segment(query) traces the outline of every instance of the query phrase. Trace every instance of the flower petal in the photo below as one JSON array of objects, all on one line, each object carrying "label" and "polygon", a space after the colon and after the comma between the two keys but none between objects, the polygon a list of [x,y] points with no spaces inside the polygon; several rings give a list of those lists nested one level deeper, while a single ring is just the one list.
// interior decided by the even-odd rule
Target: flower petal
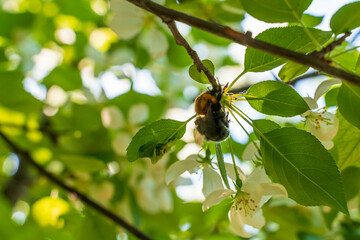
[{"label": "flower petal", "polygon": [[[254,214],[249,214],[245,216],[241,214],[242,215],[240,215],[244,224],[250,225],[254,227],[255,228],[260,228],[264,226],[265,224],[265,219],[263,215],[262,209],[259,209],[259,210],[253,213]],[[242,213],[243,211],[239,212]]]},{"label": "flower petal", "polygon": [[240,215],[238,211],[234,210],[236,209],[232,207],[229,212],[229,219],[231,228],[234,233],[242,237],[247,238],[251,237],[252,236],[248,233],[244,231],[244,224],[242,221],[241,215]]},{"label": "flower petal", "polygon": [[251,142],[246,146],[242,155],[243,160],[257,160],[258,151],[255,145],[260,146],[260,142],[261,141],[257,140],[253,142]]},{"label": "flower petal", "polygon": [[[310,108],[311,109],[316,109],[318,108],[318,104],[317,103],[313,98],[309,97],[305,97],[303,98],[307,104]],[[301,115],[302,117],[306,116],[306,115],[308,111],[302,114]]]},{"label": "flower petal", "polygon": [[329,150],[334,147],[334,142],[332,141],[321,141],[322,145],[326,148],[325,149]]},{"label": "flower petal", "polygon": [[219,203],[228,197],[236,193],[232,190],[225,189],[221,190],[217,190],[213,192],[208,195],[203,203],[202,208],[203,211],[205,211],[210,208],[210,207]]},{"label": "flower petal", "polygon": [[246,178],[246,182],[251,182],[264,183],[271,182],[271,181],[267,175],[264,168],[262,167],[256,167],[251,174]]},{"label": "flower petal", "polygon": [[[233,164],[227,163],[225,161],[225,166],[227,174],[232,180],[236,180],[236,176],[234,170]],[[245,181],[246,178],[242,173],[239,167],[237,165],[236,167],[239,174],[240,179],[243,181]]]},{"label": "flower petal", "polygon": [[281,197],[287,198],[288,196],[288,195],[287,191],[283,185],[276,183],[261,183],[262,189],[262,195],[265,196],[272,195],[270,196]]},{"label": "flower petal", "polygon": [[333,139],[337,133],[339,126],[339,121],[335,114],[328,112],[323,112],[325,113],[321,113],[321,118],[319,118],[317,124],[316,124],[308,118],[307,117],[308,127],[308,131],[314,135],[321,141],[329,141]]},{"label": "flower petal", "polygon": [[263,190],[261,184],[257,182],[251,181],[252,182],[246,181],[245,181],[241,189],[241,191],[246,192],[248,195],[249,193],[249,198],[251,198],[254,204],[259,206],[259,202],[261,201],[263,197],[262,192]]},{"label": "flower petal", "polygon": [[206,197],[212,192],[216,190],[224,189],[220,175],[213,169],[208,165],[205,165],[203,169],[203,186],[202,191],[205,197]]},{"label": "flower petal", "polygon": [[316,101],[332,87],[332,86],[337,84],[341,84],[341,80],[337,79],[328,79],[330,80],[326,80],[321,83],[320,83],[315,92],[314,96],[314,100]]},{"label": "flower petal", "polygon": [[178,161],[171,165],[167,170],[165,178],[166,184],[168,184],[176,178],[186,171],[189,171],[190,173],[194,173],[197,166],[198,167],[200,164],[195,160],[197,159],[197,155],[195,153],[184,160]]}]

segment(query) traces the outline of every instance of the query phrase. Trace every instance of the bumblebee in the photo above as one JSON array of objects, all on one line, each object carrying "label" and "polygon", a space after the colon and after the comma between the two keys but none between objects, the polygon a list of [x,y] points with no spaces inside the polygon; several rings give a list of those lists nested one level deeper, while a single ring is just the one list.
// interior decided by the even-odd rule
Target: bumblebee
[{"label": "bumblebee", "polygon": [[228,114],[224,110],[220,102],[222,97],[222,93],[217,92],[212,89],[207,91],[206,91],[200,95],[195,99],[195,109],[197,116],[195,122],[196,128],[198,132],[206,137],[206,140],[211,141],[219,142],[225,140],[229,135],[229,125]]}]

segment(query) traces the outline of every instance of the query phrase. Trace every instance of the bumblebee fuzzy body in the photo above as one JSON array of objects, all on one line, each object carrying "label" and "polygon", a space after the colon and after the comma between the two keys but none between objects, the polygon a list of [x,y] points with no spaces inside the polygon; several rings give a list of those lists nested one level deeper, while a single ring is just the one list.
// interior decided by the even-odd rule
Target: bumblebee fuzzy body
[{"label": "bumblebee fuzzy body", "polygon": [[196,124],[196,128],[201,134],[205,136],[207,140],[213,141],[217,142],[226,139],[229,135],[229,122],[228,117],[223,108],[220,102],[222,95],[221,93],[218,93],[213,90],[210,90],[203,93],[196,98],[195,103],[195,109],[197,116],[195,123]]}]

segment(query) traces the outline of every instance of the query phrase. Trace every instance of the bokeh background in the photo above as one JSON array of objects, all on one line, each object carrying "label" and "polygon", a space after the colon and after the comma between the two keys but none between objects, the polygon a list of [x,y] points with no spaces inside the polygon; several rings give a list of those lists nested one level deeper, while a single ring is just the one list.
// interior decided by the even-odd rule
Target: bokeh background
[{"label": "bokeh background", "polygon": [[[165,25],[157,17],[144,12],[142,22],[134,37],[118,37],[109,26],[115,16],[110,10],[110,2],[102,0],[0,0],[0,130],[8,136],[22,149],[29,152],[36,162],[69,184],[157,239],[239,239],[229,231],[227,216],[229,202],[225,202],[203,213],[201,209],[201,202],[204,198],[201,192],[201,174],[185,174],[177,181],[169,186],[165,185],[164,176],[169,165],[201,150],[194,136],[194,124],[189,122],[186,134],[160,162],[153,166],[147,158],[130,164],[126,159],[126,148],[141,126],[161,118],[169,118],[183,121],[194,115],[193,102],[196,96],[209,87],[193,81],[188,75],[188,69],[192,62],[186,51],[177,45]],[[0,138],[0,240],[37,239],[64,240],[135,239],[121,228],[83,204],[75,197],[52,184],[18,156]],[[263,209],[268,224],[259,232],[250,228],[246,230],[255,234],[254,239],[360,239],[360,223],[358,217],[338,217],[337,213],[329,210],[324,214],[317,208],[306,208],[286,200],[274,200]],[[245,48],[209,34],[178,23],[179,30],[198,53],[201,59],[211,59],[216,69],[216,76],[222,84],[230,82],[242,71]],[[282,25],[264,23],[244,14],[239,0],[221,0],[182,1],[168,0],[159,2],[167,6],[208,20],[226,24],[239,30],[251,31],[254,36],[268,28]],[[306,13],[317,17],[318,28],[328,30],[330,17],[341,6],[351,1],[332,1],[315,0]],[[252,169],[250,162],[242,162],[244,149],[248,143],[248,136],[231,120],[231,136],[238,163],[246,173]],[[260,73],[250,73],[241,78],[235,87],[240,88],[262,80],[276,79],[279,68],[270,72]],[[295,87],[302,96],[312,96],[317,85],[326,78],[319,77],[299,82]],[[255,119],[265,117],[249,108],[246,103],[240,103],[240,107]],[[304,124],[300,118],[276,119],[284,125]],[[345,57],[356,61],[359,53],[355,50],[348,52]],[[360,44],[358,32],[351,35],[353,47]],[[251,127],[243,123],[245,128],[251,132]],[[326,99],[320,99],[323,106]]]}]

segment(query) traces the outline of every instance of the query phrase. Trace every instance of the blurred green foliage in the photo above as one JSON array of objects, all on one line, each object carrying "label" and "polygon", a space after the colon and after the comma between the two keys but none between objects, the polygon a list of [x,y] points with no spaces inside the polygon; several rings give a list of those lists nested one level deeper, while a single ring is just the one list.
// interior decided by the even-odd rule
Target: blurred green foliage
[{"label": "blurred green foliage", "polygon": [[[183,148],[189,144],[195,145],[195,138],[177,142],[173,150],[154,166],[145,158],[130,164],[126,158],[126,148],[135,134],[141,127],[161,118],[174,118],[171,112],[177,112],[179,119],[186,110],[194,114],[192,103],[195,97],[209,86],[193,82],[187,72],[192,62],[186,51],[177,45],[168,31],[156,17],[145,13],[142,27],[137,36],[128,40],[120,40],[108,26],[113,14],[109,10],[109,2],[104,0],[0,0],[0,131],[6,134],[22,149],[28,151],[37,162],[69,184],[144,231],[155,239],[239,239],[230,232],[227,214],[230,202],[223,202],[205,213],[201,211],[201,203],[195,200],[186,202],[174,186],[166,186],[164,182],[165,171],[170,164],[177,161]],[[4,141],[0,140],[0,240],[36,239],[67,240],[135,239],[121,228],[83,204],[74,196],[51,184],[12,152]],[[324,224],[321,218],[322,211],[302,207],[293,203],[274,200],[264,211],[269,222],[257,236],[266,239],[311,239],[299,236],[309,234],[319,236],[342,235]],[[166,0],[166,6],[239,29],[245,13],[240,0],[221,0],[184,1]],[[183,27],[190,45],[205,48],[216,69],[241,65],[227,50],[231,42],[196,29]],[[145,33],[154,29],[164,35],[169,47],[159,56],[150,49]],[[358,236],[359,223],[349,217],[346,222],[334,217],[327,221],[341,228],[345,236]],[[349,58],[334,59],[350,68],[355,68],[358,51],[348,52]],[[231,139],[235,154],[240,160],[245,146]],[[310,25],[318,24],[323,19],[307,17]],[[318,32],[322,43],[329,39],[327,32]],[[186,186],[190,180],[182,179],[177,184]],[[228,145],[223,144],[223,153],[229,153]],[[193,136],[194,126],[188,126],[188,130]],[[327,102],[337,101],[328,94]],[[304,43],[293,49],[303,49]],[[314,50],[313,45],[305,51]],[[359,194],[351,189],[351,194]]]}]

